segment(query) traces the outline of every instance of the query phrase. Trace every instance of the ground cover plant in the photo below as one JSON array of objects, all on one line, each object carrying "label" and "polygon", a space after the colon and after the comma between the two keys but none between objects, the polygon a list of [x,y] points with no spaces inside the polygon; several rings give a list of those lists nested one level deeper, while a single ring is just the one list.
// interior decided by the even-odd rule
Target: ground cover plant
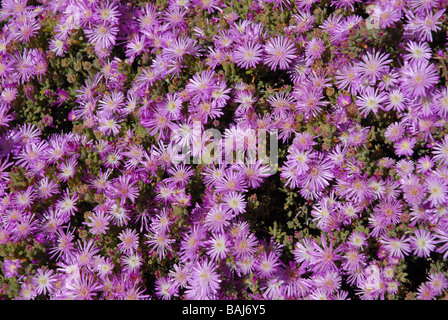
[{"label": "ground cover plant", "polygon": [[259,0],[255,1],[205,0],[109,1],[87,0],[1,0],[0,21],[0,299],[294,299],[445,299],[447,291],[448,221],[448,64],[446,0]]}]

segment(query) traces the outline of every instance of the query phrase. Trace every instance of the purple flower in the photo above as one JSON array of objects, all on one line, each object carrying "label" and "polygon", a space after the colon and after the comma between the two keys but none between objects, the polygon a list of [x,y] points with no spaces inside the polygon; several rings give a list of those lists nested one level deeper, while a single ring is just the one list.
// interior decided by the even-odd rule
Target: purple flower
[{"label": "purple flower", "polygon": [[52,293],[55,280],[56,280],[54,274],[54,270],[50,269],[45,270],[40,268],[36,273],[36,274],[31,280],[32,284],[36,286],[36,293],[39,294],[45,294],[49,293],[50,294]]},{"label": "purple flower", "polygon": [[418,97],[423,96],[437,84],[439,77],[436,70],[435,66],[431,64],[426,60],[420,60],[404,66],[401,70],[401,87],[407,94]]},{"label": "purple flower", "polygon": [[404,236],[404,235],[399,238],[397,237],[389,237],[385,236],[381,237],[379,241],[384,247],[389,254],[393,257],[404,259],[404,256],[409,254],[411,251],[411,246],[409,243],[409,239]]},{"label": "purple flower", "polygon": [[233,57],[235,62],[239,67],[247,69],[253,68],[257,67],[255,66],[262,61],[263,53],[263,48],[259,43],[249,42],[240,45],[236,48]]},{"label": "purple flower", "polygon": [[322,55],[325,50],[324,41],[319,38],[313,38],[307,43],[305,51],[306,58],[313,61],[313,60],[321,58]]},{"label": "purple flower", "polygon": [[412,156],[414,152],[414,147],[417,142],[416,138],[410,137],[404,137],[394,144],[395,154],[399,156]]},{"label": "purple flower", "polygon": [[213,262],[208,260],[204,258],[193,266],[191,273],[191,278],[188,285],[186,287],[186,295],[187,299],[198,299],[196,300],[210,299],[216,297],[217,292],[220,287],[221,279],[216,267]]},{"label": "purple flower", "polygon": [[268,254],[265,250],[257,259],[254,266],[256,273],[262,278],[269,278],[278,270],[281,265],[281,262],[279,261],[279,257],[274,251],[270,251]]},{"label": "purple flower", "polygon": [[231,242],[226,233],[219,233],[217,234],[213,234],[213,235],[206,243],[208,248],[207,253],[213,261],[215,261],[224,260],[227,256],[230,251]]},{"label": "purple flower", "polygon": [[369,86],[364,91],[364,92],[357,97],[356,105],[358,106],[360,111],[360,115],[365,118],[368,114],[372,113],[377,114],[379,109],[383,109],[383,103],[386,101],[387,97],[386,93],[382,92],[378,93],[377,89],[373,87]]},{"label": "purple flower", "polygon": [[291,40],[282,36],[276,36],[278,37],[270,38],[264,46],[265,56],[264,64],[267,64],[274,72],[278,67],[280,70],[284,70],[288,68],[290,63],[297,57],[296,52],[296,48]]},{"label": "purple flower", "polygon": [[435,236],[430,232],[424,229],[418,229],[414,231],[414,235],[410,236],[409,240],[412,247],[414,251],[412,252],[419,257],[429,257],[430,253],[435,250]]},{"label": "purple flower", "polygon": [[16,277],[19,275],[18,270],[22,265],[21,261],[18,259],[5,259],[3,263],[4,276],[8,278],[15,277]]}]

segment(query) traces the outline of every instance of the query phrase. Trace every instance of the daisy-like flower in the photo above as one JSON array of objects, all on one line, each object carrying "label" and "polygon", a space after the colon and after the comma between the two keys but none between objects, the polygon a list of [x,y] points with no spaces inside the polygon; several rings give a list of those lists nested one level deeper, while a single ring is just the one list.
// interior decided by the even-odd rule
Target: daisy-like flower
[{"label": "daisy-like flower", "polygon": [[58,165],[58,169],[60,170],[57,175],[58,179],[62,182],[66,182],[71,178],[73,177],[76,172],[77,166],[77,160],[75,156],[71,156],[67,161],[63,162]]},{"label": "daisy-like flower", "polygon": [[369,86],[357,97],[356,104],[359,108],[361,117],[362,116],[365,118],[368,114],[372,113],[377,114],[379,109],[383,109],[383,103],[387,100],[387,96],[385,92],[378,93],[377,89],[373,87]]},{"label": "daisy-like flower", "polygon": [[[0,99],[4,102],[8,104],[11,104],[16,99],[18,95],[18,91],[17,88],[13,87],[7,87],[3,89],[0,95]],[[4,66],[3,67],[2,63],[0,59],[0,77],[1,79],[2,72],[8,72]]]},{"label": "daisy-like flower", "polygon": [[173,282],[181,288],[184,288],[187,284],[190,278],[191,274],[191,264],[184,265],[174,264],[172,269],[170,270],[169,275]]},{"label": "daisy-like flower", "polygon": [[0,78],[2,81],[8,79],[6,78],[10,78],[12,73],[14,70],[14,62],[10,60],[12,59],[3,58],[4,57],[0,58]]},{"label": "daisy-like flower", "polygon": [[228,210],[222,205],[218,205],[220,206],[214,207],[205,215],[204,226],[212,232],[223,232],[225,227],[229,225],[231,216],[230,215],[229,210]]},{"label": "daisy-like flower", "polygon": [[38,50],[34,49],[28,50],[26,47],[21,54],[21,52],[17,52],[13,57],[15,64],[15,71],[14,75],[18,82],[22,84],[29,81],[36,73],[36,62],[35,54],[34,50]]},{"label": "daisy-like flower", "polygon": [[397,171],[397,173],[400,177],[407,176],[412,173],[415,169],[415,166],[413,161],[405,159],[401,159],[401,160],[397,162],[395,168]]},{"label": "daisy-like flower", "polygon": [[436,298],[436,294],[432,287],[426,283],[422,283],[418,288],[417,290],[417,294],[416,296],[418,300],[435,300]]},{"label": "daisy-like flower", "polygon": [[379,26],[381,29],[385,29],[389,27],[394,27],[396,22],[398,22],[402,17],[402,11],[397,9],[394,5],[386,4],[380,4],[376,5],[371,16],[375,22],[379,22]]},{"label": "daisy-like flower", "polygon": [[18,259],[5,259],[3,263],[3,266],[4,276],[8,278],[13,277],[15,277],[19,275],[18,272],[22,264],[20,260]]},{"label": "daisy-like flower", "polygon": [[256,246],[258,245],[258,240],[256,236],[252,233],[249,234],[244,236],[236,238],[233,242],[233,245],[231,249],[231,253],[237,258],[243,258],[247,256],[250,256],[254,254],[256,250]]},{"label": "daisy-like flower", "polygon": [[100,278],[104,278],[109,275],[113,272],[114,264],[109,257],[107,258],[105,258],[101,257],[97,263],[96,261],[96,270],[98,271]]},{"label": "daisy-like flower", "polygon": [[394,142],[398,141],[398,140],[402,139],[406,131],[404,125],[400,122],[395,122],[391,124],[390,124],[387,128],[384,135],[389,141]]},{"label": "daisy-like flower", "polygon": [[273,109],[273,115],[284,117],[287,115],[287,112],[292,110],[292,106],[294,105],[294,100],[293,96],[289,93],[285,92],[275,92],[273,95],[268,98],[268,101]]},{"label": "daisy-like flower", "polygon": [[57,230],[57,236],[56,245],[49,250],[50,258],[56,258],[57,261],[62,260],[67,260],[71,257],[74,252],[74,231],[70,232],[68,229],[66,233],[62,230]]},{"label": "daisy-like flower", "polygon": [[439,80],[439,77],[437,73],[437,68],[431,63],[426,60],[419,60],[405,66],[401,70],[402,77],[400,78],[401,82],[401,87],[405,93],[417,97],[425,96],[429,90],[430,90],[436,85]]},{"label": "daisy-like flower", "polygon": [[117,112],[117,114],[120,110],[120,109],[124,104],[124,95],[122,92],[118,91],[114,91],[110,93],[107,93],[101,98],[99,102],[100,108],[99,110],[103,112],[107,115]]},{"label": "daisy-like flower", "polygon": [[75,300],[92,300],[102,288],[102,287],[97,281],[94,275],[87,271],[82,270],[79,274],[80,275],[74,278],[67,293],[68,297]]},{"label": "daisy-like flower", "polygon": [[336,84],[338,88],[342,90],[347,90],[351,94],[356,94],[359,92],[362,81],[362,74],[357,69],[357,65],[346,65],[337,70],[335,76]]},{"label": "daisy-like flower", "polygon": [[362,1],[360,0],[331,0],[331,5],[337,8],[337,9],[342,8],[346,10],[354,10],[354,4],[358,2],[358,3]]},{"label": "daisy-like flower", "polygon": [[35,18],[37,14],[33,11],[29,10],[24,10],[26,11],[21,12],[20,17],[16,22],[16,28],[14,28],[12,34],[12,38],[19,41],[23,43],[28,43],[31,37],[35,37],[41,27],[41,25],[37,19]]},{"label": "daisy-like flower", "polygon": [[332,271],[337,271],[337,267],[335,262],[341,259],[341,255],[338,253],[341,251],[341,247],[334,248],[333,242],[330,240],[328,245],[324,235],[322,233],[321,240],[321,246],[315,244],[315,262],[312,266],[312,271],[317,273],[322,271],[322,273]]},{"label": "daisy-like flower", "polygon": [[215,100],[209,100],[205,101],[202,101],[197,104],[191,105],[190,110],[192,117],[199,119],[202,123],[207,123],[209,119],[215,119],[220,117],[223,113],[221,110],[222,107],[221,107],[217,104]]},{"label": "daisy-like flower", "polygon": [[215,264],[207,259],[203,259],[195,264],[191,272],[191,279],[189,283],[186,288],[186,296],[197,299],[211,299],[220,287],[221,280]]},{"label": "daisy-like flower", "polygon": [[167,173],[171,175],[169,178],[165,179],[166,182],[172,183],[176,185],[181,188],[183,188],[188,182],[191,178],[191,177],[194,173],[192,169],[184,164],[185,163],[182,163],[178,165],[175,165],[167,170]]},{"label": "daisy-like flower", "polygon": [[188,10],[184,7],[176,5],[175,6],[169,7],[162,13],[163,17],[160,19],[165,22],[169,25],[173,27],[177,27],[182,29],[184,28],[186,23],[185,24],[184,16],[187,14]]},{"label": "daisy-like flower", "polygon": [[311,61],[307,59],[302,55],[297,58],[293,61],[291,67],[286,72],[290,75],[290,79],[294,82],[292,83],[298,83],[306,77],[309,72],[312,61]]},{"label": "daisy-like flower", "polygon": [[334,166],[332,162],[327,158],[326,158],[324,154],[318,153],[311,163],[309,163],[309,168],[299,181],[302,186],[305,186],[311,190],[317,192],[321,191],[329,185],[334,176],[332,170]]},{"label": "daisy-like flower", "polygon": [[431,206],[436,206],[447,202],[448,188],[448,182],[440,177],[432,175],[426,179],[425,183],[428,193],[428,197],[427,201],[429,202]]},{"label": "daisy-like flower", "polygon": [[114,1],[105,1],[100,3],[93,9],[95,9],[94,18],[96,18],[105,23],[109,23],[113,25],[114,25],[118,24],[119,20],[121,13],[120,15],[119,9]]},{"label": "daisy-like flower", "polygon": [[226,170],[222,178],[216,182],[215,189],[217,192],[221,192],[224,193],[233,191],[238,192],[246,192],[247,190],[247,183],[245,178],[237,172],[231,169],[227,169],[229,170]]},{"label": "daisy-like flower", "polygon": [[433,160],[429,155],[426,155],[418,159],[416,169],[417,167],[417,173],[421,173],[425,174],[426,173],[432,169],[434,165],[434,161]]},{"label": "daisy-like flower", "polygon": [[433,273],[429,275],[427,281],[428,285],[432,287],[435,293],[438,295],[442,294],[444,290],[448,287],[448,282],[445,275],[442,273],[437,272],[439,273]]},{"label": "daisy-like flower", "polygon": [[222,180],[226,171],[226,166],[225,164],[221,164],[217,166],[214,165],[216,164],[212,164],[206,167],[205,167],[203,172],[201,173],[203,177],[203,179],[205,186],[209,186],[214,185],[219,181]]},{"label": "daisy-like flower", "polygon": [[363,78],[367,78],[371,81],[374,82],[379,79],[381,74],[388,71],[389,67],[389,63],[393,61],[389,58],[389,54],[378,51],[373,50],[367,52],[361,57],[361,61],[357,63],[356,69],[361,75]]},{"label": "daisy-like flower", "polygon": [[344,220],[349,223],[358,216],[359,212],[359,209],[351,202],[347,202],[339,208]]},{"label": "daisy-like flower", "polygon": [[116,44],[116,39],[119,29],[117,26],[109,24],[110,23],[99,23],[90,28],[85,29],[84,31],[90,43],[94,44],[101,49],[107,49]]},{"label": "daisy-like flower", "polygon": [[201,10],[206,11],[210,14],[215,12],[216,11],[222,13],[223,11],[221,7],[221,1],[219,0],[192,0],[192,4],[200,7]]},{"label": "daisy-like flower", "polygon": [[379,242],[383,245],[387,252],[393,257],[403,259],[405,255],[408,255],[411,251],[411,246],[409,243],[409,239],[407,239],[404,235],[400,238],[396,237],[392,238],[384,236],[380,238]]},{"label": "daisy-like flower", "polygon": [[93,266],[95,259],[100,251],[100,248],[95,246],[94,239],[87,240],[89,241],[78,240],[77,245],[77,250],[75,253],[74,259],[79,267],[88,266]]},{"label": "daisy-like flower", "polygon": [[399,222],[401,214],[402,214],[402,203],[399,201],[381,201],[375,208],[375,214],[377,218],[377,220],[380,220],[383,225],[396,224]]},{"label": "daisy-like flower", "polygon": [[134,203],[139,194],[139,189],[137,185],[136,187],[137,182],[133,176],[124,174],[117,178],[115,182],[108,186],[113,196],[121,199],[120,204],[123,205],[128,198],[132,203]]},{"label": "daisy-like flower", "polygon": [[[299,32],[304,32],[312,28],[315,21],[316,20],[314,16],[308,12],[300,12],[298,13],[293,15],[294,20],[295,19],[296,23],[297,24],[293,25],[294,30],[296,30]],[[338,15],[334,15],[335,18]]]},{"label": "daisy-like flower", "polygon": [[270,38],[264,46],[265,56],[264,63],[268,65],[270,69],[274,71],[278,69],[283,70],[288,69],[292,61],[297,57],[296,50],[294,43],[289,39],[283,36],[278,36],[273,38]]},{"label": "daisy-like flower", "polygon": [[130,61],[134,61],[135,57],[139,56],[147,47],[148,45],[147,39],[145,36],[137,34],[132,39],[132,40],[126,43],[126,49],[125,53],[126,57],[130,59]]},{"label": "daisy-like flower", "polygon": [[182,36],[175,39],[169,43],[169,45],[164,50],[162,54],[165,55],[169,59],[173,58],[175,59],[182,60],[184,55],[188,54],[193,56],[197,55],[200,49],[197,45],[197,41],[190,38],[186,36]]},{"label": "daisy-like flower", "polygon": [[169,277],[163,277],[156,280],[154,285],[155,287],[155,295],[163,300],[170,300],[173,295],[177,295],[178,287],[174,281]]},{"label": "daisy-like flower", "polygon": [[251,41],[237,46],[233,54],[233,58],[235,63],[240,67],[246,69],[255,68],[257,64],[261,62],[263,57],[263,49],[261,45],[252,41]]},{"label": "daisy-like flower", "polygon": [[117,225],[121,227],[127,225],[130,218],[129,215],[129,211],[128,209],[113,201],[109,201],[107,205],[108,214],[112,217],[112,222],[116,225]]},{"label": "daisy-like flower", "polygon": [[206,60],[206,64],[214,70],[216,67],[220,65],[225,61],[226,57],[226,53],[224,53],[221,49],[217,48],[210,47],[208,50],[208,54]]},{"label": "daisy-like flower", "polygon": [[230,251],[231,242],[230,241],[225,233],[219,233],[213,235],[210,240],[207,241],[206,244],[208,248],[207,253],[213,261],[217,261],[220,259],[222,260],[226,258],[227,255]]},{"label": "daisy-like flower", "polygon": [[77,202],[79,198],[76,192],[71,197],[68,189],[66,189],[63,193],[62,198],[56,201],[56,205],[55,206],[61,215],[62,216],[67,218],[74,214],[79,210],[76,206]]},{"label": "daisy-like flower", "polygon": [[307,58],[308,59],[312,60],[319,59],[322,55],[325,50],[325,46],[323,40],[319,38],[312,38],[307,44],[305,50],[305,54]]},{"label": "daisy-like flower", "polygon": [[54,288],[54,283],[56,280],[54,273],[54,270],[50,269],[45,270],[41,268],[39,268],[36,273],[36,275],[32,278],[31,279],[31,283],[37,288],[35,289],[37,294],[44,294],[44,295],[48,293],[51,294]]},{"label": "daisy-like flower", "polygon": [[168,115],[168,118],[172,120],[179,120],[181,115],[182,104],[182,100],[177,93],[168,93],[165,100],[161,105],[160,111],[164,114]]},{"label": "daisy-like flower", "polygon": [[170,226],[173,222],[171,218],[170,217],[170,212],[164,208],[152,219],[151,230],[165,232],[169,231]]},{"label": "daisy-like flower", "polygon": [[107,230],[109,230],[110,217],[106,215],[104,211],[99,211],[92,214],[89,218],[90,222],[82,222],[90,228],[89,230],[92,234],[97,235],[102,234],[106,234]]},{"label": "daisy-like flower", "polygon": [[394,144],[394,147],[396,155],[401,156],[412,156],[414,152],[414,148],[416,143],[417,143],[417,139],[413,137],[405,137],[400,140]]},{"label": "daisy-like flower", "polygon": [[350,246],[355,248],[358,249],[362,248],[363,246],[367,245],[367,237],[365,233],[357,230],[354,230],[350,235],[347,242]]},{"label": "daisy-like flower", "polygon": [[247,202],[246,202],[244,197],[241,193],[237,192],[228,192],[230,193],[226,193],[223,197],[223,202],[233,213],[234,214],[241,214],[245,212]]},{"label": "daisy-like flower", "polygon": [[313,118],[317,117],[320,113],[323,107],[329,103],[324,99],[324,97],[322,90],[318,90],[313,87],[315,86],[302,86],[304,87],[299,87],[295,90],[296,98],[297,102],[295,107],[298,112],[303,113],[307,117]]},{"label": "daisy-like flower", "polygon": [[442,87],[435,96],[433,101],[434,103],[434,108],[438,115],[439,115],[444,118],[442,119],[448,120],[448,87]]},{"label": "daisy-like flower", "polygon": [[423,13],[428,11],[432,11],[433,7],[437,7],[437,2],[432,0],[410,0],[410,5],[413,10],[418,14]]},{"label": "daisy-like flower", "polygon": [[294,258],[297,263],[300,263],[306,266],[314,264],[317,257],[317,253],[315,247],[316,245],[313,239],[307,237],[296,243],[293,252]]},{"label": "daisy-like flower", "polygon": [[135,252],[127,255],[124,255],[121,259],[121,263],[123,267],[123,270],[127,272],[136,272],[142,266],[143,262],[143,258],[142,258],[140,253]]},{"label": "daisy-like flower", "polygon": [[135,81],[139,88],[145,89],[149,89],[157,80],[161,79],[162,75],[160,71],[161,70],[150,68],[152,67],[147,67],[142,69],[140,73],[136,76]]},{"label": "daisy-like flower", "polygon": [[327,294],[331,294],[337,291],[341,285],[341,281],[342,279],[340,274],[334,271],[330,271],[322,275],[318,275],[315,277],[313,277],[313,282],[317,289]]},{"label": "daisy-like flower", "polygon": [[295,3],[300,11],[302,10],[306,12],[309,12],[313,4],[319,1],[320,0],[296,0]]},{"label": "daisy-like flower", "polygon": [[137,19],[140,27],[144,33],[152,31],[153,27],[159,23],[158,19],[160,14],[157,9],[156,4],[146,3],[144,8],[142,8],[141,13]]},{"label": "daisy-like flower", "polygon": [[428,44],[427,42],[420,42],[418,43],[414,41],[410,41],[406,47],[406,51],[409,52],[402,57],[405,59],[411,61],[428,60],[431,58],[432,54],[431,49]]},{"label": "daisy-like flower", "polygon": [[17,191],[14,195],[12,202],[15,205],[20,208],[30,208],[34,202],[35,194],[34,189],[33,187],[29,187],[25,190]]},{"label": "daisy-like flower", "polygon": [[281,263],[278,256],[274,251],[269,251],[269,255],[265,250],[257,259],[254,265],[255,270],[258,275],[263,279],[264,278],[265,279],[270,277],[278,270],[281,265]]},{"label": "daisy-like flower", "polygon": [[145,243],[149,245],[151,249],[149,253],[153,253],[157,254],[158,259],[161,260],[165,258],[167,253],[172,250],[172,245],[175,241],[175,239],[170,239],[169,234],[162,230],[153,230],[153,232],[146,235],[148,239]]},{"label": "daisy-like flower", "polygon": [[430,254],[435,248],[435,236],[431,234],[432,233],[422,228],[415,230],[414,235],[410,236],[409,239],[411,246],[414,251],[412,252],[419,257],[423,257],[427,258]]},{"label": "daisy-like flower", "polygon": [[258,159],[248,158],[247,163],[238,163],[234,168],[243,175],[247,182],[249,186],[253,188],[257,188],[260,186],[264,179],[271,175],[269,172],[270,170],[269,165],[263,164],[263,160]]},{"label": "daisy-like flower", "polygon": [[[284,143],[296,132],[294,129],[295,122],[294,117],[290,114],[283,117],[278,117],[277,119],[276,128],[280,130],[280,134],[278,136],[279,139],[282,139],[283,144]],[[307,117],[312,117],[317,116],[317,113],[320,112],[320,108],[313,108],[315,106],[312,106],[311,112],[317,112],[315,113],[307,114]]]},{"label": "daisy-like flower", "polygon": [[19,296],[20,299],[23,300],[31,300],[35,298],[37,294],[34,287],[31,283],[23,283],[20,289]]},{"label": "daisy-like flower", "polygon": [[202,101],[206,101],[210,99],[212,91],[215,89],[216,85],[215,72],[212,70],[204,70],[199,73],[196,73],[189,81],[185,87],[186,91],[193,97],[194,102],[199,103],[202,99]]},{"label": "daisy-like flower", "polygon": [[25,239],[31,236],[36,232],[37,228],[37,221],[34,214],[28,214],[20,217],[17,222],[13,226],[11,239],[14,241],[20,241]]},{"label": "daisy-like flower", "polygon": [[438,162],[443,165],[448,165],[448,135],[445,135],[441,141],[437,142],[435,146],[432,148],[433,160]]},{"label": "daisy-like flower", "polygon": [[442,24],[441,18],[445,11],[445,8],[435,13],[431,10],[426,11],[422,16],[418,15],[412,20],[413,24],[413,29],[420,34],[419,38],[423,41],[427,41],[431,42],[433,41],[432,32],[436,32],[441,29],[440,25]]},{"label": "daisy-like flower", "polygon": [[407,177],[401,180],[401,188],[403,192],[403,197],[409,204],[413,205],[417,205],[421,203],[426,194],[427,189],[425,184],[415,175],[412,174]]}]

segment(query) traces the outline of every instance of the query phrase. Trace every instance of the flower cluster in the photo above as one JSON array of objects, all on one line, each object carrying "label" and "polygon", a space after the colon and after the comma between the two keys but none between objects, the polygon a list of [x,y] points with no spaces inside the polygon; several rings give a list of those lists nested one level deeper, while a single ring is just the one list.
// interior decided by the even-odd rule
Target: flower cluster
[{"label": "flower cluster", "polygon": [[442,299],[448,294],[448,100],[447,1],[272,0],[242,1],[212,0],[119,1],[79,0],[1,0],[0,21],[0,298],[8,299]]}]

